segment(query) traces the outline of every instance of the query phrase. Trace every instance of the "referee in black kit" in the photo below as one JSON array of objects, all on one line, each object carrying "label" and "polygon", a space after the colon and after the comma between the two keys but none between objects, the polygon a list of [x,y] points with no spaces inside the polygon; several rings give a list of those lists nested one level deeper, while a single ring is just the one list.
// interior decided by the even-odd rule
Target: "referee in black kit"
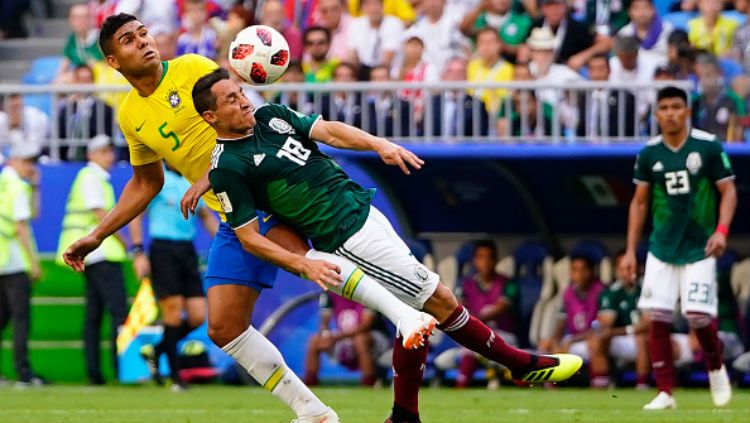
[{"label": "referee in black kit", "polygon": [[[133,248],[134,260],[137,275],[140,279],[151,273],[153,288],[159,304],[164,330],[161,342],[155,346],[145,345],[140,352],[148,364],[153,378],[159,384],[163,383],[158,371],[158,360],[161,354],[166,354],[169,364],[173,390],[180,391],[187,388],[186,383],[180,378],[177,360],[177,345],[180,340],[205,321],[206,304],[202,281],[198,269],[198,258],[193,242],[197,230],[194,216],[184,219],[180,210],[180,201],[184,193],[190,188],[190,184],[174,169],[167,164],[164,176],[164,184],[160,193],[153,199],[147,211],[149,235],[152,237],[147,259],[142,243],[135,243]],[[201,201],[195,212],[213,238],[218,227],[218,219]],[[139,224],[134,228],[131,222],[131,236],[134,240],[142,238]]]}]

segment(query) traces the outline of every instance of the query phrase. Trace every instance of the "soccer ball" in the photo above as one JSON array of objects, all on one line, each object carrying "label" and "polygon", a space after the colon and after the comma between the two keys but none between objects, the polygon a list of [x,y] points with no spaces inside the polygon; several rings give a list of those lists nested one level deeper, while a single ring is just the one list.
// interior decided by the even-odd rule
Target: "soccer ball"
[{"label": "soccer ball", "polygon": [[282,76],[289,64],[289,46],[286,40],[277,30],[265,25],[254,25],[240,31],[230,45],[228,59],[231,66],[240,77],[249,84],[258,85],[272,84]]}]

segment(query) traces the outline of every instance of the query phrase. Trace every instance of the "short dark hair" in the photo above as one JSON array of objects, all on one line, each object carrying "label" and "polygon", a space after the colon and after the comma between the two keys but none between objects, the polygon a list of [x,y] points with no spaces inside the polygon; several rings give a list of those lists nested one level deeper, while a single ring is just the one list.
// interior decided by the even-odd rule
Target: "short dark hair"
[{"label": "short dark hair", "polygon": [[675,29],[669,34],[667,41],[668,45],[675,45],[690,44],[688,34],[685,30],[679,29]]},{"label": "short dark hair", "polygon": [[474,255],[481,248],[486,248],[490,250],[492,254],[496,259],[497,255],[497,248],[495,243],[491,240],[487,239],[479,240],[474,242],[473,249]]},{"label": "short dark hair", "polygon": [[216,99],[212,92],[212,87],[221,80],[231,79],[229,73],[225,68],[219,68],[201,77],[195,84],[192,91],[192,97],[195,109],[201,117],[206,110],[215,110],[216,106]]},{"label": "short dark hair", "polygon": [[117,30],[118,30],[124,25],[129,22],[137,20],[137,17],[126,13],[119,13],[108,17],[103,23],[99,35],[99,46],[105,56],[113,54],[113,48],[112,39]]},{"label": "short dark hair", "polygon": [[664,99],[673,98],[678,98],[682,99],[685,104],[688,105],[688,98],[686,93],[684,90],[674,86],[668,86],[659,90],[657,94],[657,103]]},{"label": "short dark hair", "polygon": [[588,269],[592,271],[593,273],[595,264],[593,259],[587,255],[583,254],[574,254],[570,256],[570,260],[571,264],[575,261],[583,261]]},{"label": "short dark hair", "polygon": [[303,42],[307,43],[307,38],[310,33],[316,32],[320,32],[324,33],[327,41],[329,44],[331,41],[331,34],[330,30],[324,27],[316,25],[317,26],[312,26],[306,29],[303,34]]}]

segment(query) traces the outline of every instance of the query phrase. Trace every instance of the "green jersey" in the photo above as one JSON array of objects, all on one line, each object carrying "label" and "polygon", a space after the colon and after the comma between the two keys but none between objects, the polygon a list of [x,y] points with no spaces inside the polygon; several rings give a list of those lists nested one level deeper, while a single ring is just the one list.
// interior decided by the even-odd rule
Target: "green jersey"
[{"label": "green jersey", "polygon": [[664,142],[661,136],[654,138],[642,149],[636,161],[634,172],[634,182],[638,184],[648,184],[651,191],[653,225],[649,248],[651,253],[662,261],[674,264],[685,264],[695,262],[705,258],[704,248],[708,239],[714,232],[717,222],[718,197],[715,184],[723,180],[734,178],[730,162],[720,143],[714,136],[700,130],[692,129],[684,143],[679,148],[673,149]]},{"label": "green jersey", "polygon": [[615,282],[607,289],[602,294],[599,300],[599,313],[608,312],[616,313],[617,316],[613,327],[623,327],[637,323],[639,314],[638,315],[637,303],[642,289],[637,284],[629,289],[621,282]]},{"label": "green jersey", "polygon": [[319,150],[317,145],[309,136],[320,115],[306,116],[281,105],[265,104],[255,111],[256,125],[252,134],[244,138],[235,140],[218,140],[213,152],[209,179],[230,224],[235,230],[257,218],[257,209],[271,213],[300,231],[313,242],[316,249],[328,252],[334,251],[363,226],[368,216],[374,190],[365,190],[349,178],[333,160]]}]

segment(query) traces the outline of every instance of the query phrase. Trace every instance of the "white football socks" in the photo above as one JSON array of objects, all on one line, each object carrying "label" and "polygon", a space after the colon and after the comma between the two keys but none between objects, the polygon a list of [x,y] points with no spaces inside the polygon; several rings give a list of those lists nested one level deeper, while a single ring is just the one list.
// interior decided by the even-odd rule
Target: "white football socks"
[{"label": "white football socks", "polygon": [[381,313],[393,323],[398,326],[399,319],[417,313],[414,309],[400,300],[375,280],[364,274],[362,270],[351,261],[343,257],[311,249],[306,255],[307,259],[322,260],[340,266],[342,282],[337,286],[328,288],[335,293],[363,305],[370,309]]},{"label": "white football socks", "polygon": [[271,342],[251,325],[245,332],[221,349],[232,357],[262,386],[289,406],[300,419],[325,413],[329,409],[309,389],[285,363],[281,354]]}]

